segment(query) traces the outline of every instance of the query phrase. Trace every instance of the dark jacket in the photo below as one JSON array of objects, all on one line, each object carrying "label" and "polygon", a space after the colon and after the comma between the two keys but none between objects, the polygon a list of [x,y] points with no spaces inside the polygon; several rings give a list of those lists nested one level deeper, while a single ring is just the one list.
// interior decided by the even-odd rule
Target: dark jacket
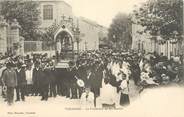
[{"label": "dark jacket", "polygon": [[33,80],[33,84],[38,84],[39,82],[40,73],[40,69],[37,70],[35,67],[33,70],[33,77],[32,75]]},{"label": "dark jacket", "polygon": [[8,69],[4,71],[2,78],[4,82],[7,87],[16,87],[17,85],[17,76],[15,70],[11,69],[13,70],[11,70]]},{"label": "dark jacket", "polygon": [[50,69],[49,75],[50,83],[56,83],[56,69],[54,68],[52,69]]},{"label": "dark jacket", "polygon": [[49,77],[47,74],[47,71],[45,70],[40,70],[39,75],[39,84],[42,85],[49,85],[50,82]]},{"label": "dark jacket", "polygon": [[[89,78],[87,78],[87,81],[85,82],[85,86],[93,88],[97,87],[97,85],[96,82],[97,82],[96,78],[95,78],[95,73],[94,72],[91,72],[91,75],[89,76]],[[88,77],[88,76],[87,77]]]},{"label": "dark jacket", "polygon": [[67,78],[68,82],[73,83],[77,82],[76,81],[76,78],[75,78],[77,70],[75,69],[77,68],[73,68],[71,69],[67,69],[68,74],[67,72]]},{"label": "dark jacket", "polygon": [[87,72],[84,66],[80,66],[77,70],[77,77],[85,82],[87,81]]},{"label": "dark jacket", "polygon": [[27,81],[26,80],[26,74],[24,69],[19,70],[21,71],[16,70],[17,78],[17,84],[18,86],[22,85],[26,85]]},{"label": "dark jacket", "polygon": [[49,82],[50,83],[56,83],[56,69],[54,68],[50,69],[45,69],[46,78],[47,77],[49,78],[47,79]]},{"label": "dark jacket", "polygon": [[103,69],[101,65],[95,72],[95,79],[96,77],[95,83],[98,88],[101,88],[102,86],[102,81],[103,73]]}]

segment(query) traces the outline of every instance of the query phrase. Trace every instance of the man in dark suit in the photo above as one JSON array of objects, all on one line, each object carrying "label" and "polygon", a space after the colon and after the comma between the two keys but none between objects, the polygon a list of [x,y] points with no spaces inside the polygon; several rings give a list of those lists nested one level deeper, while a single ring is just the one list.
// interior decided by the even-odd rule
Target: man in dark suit
[{"label": "man in dark suit", "polygon": [[50,81],[50,95],[48,96],[52,97],[56,97],[56,70],[53,64],[54,63],[50,63],[51,67],[50,65],[49,74],[49,76],[48,74]]},{"label": "man in dark suit", "polygon": [[91,90],[94,94],[94,99],[95,97],[94,102],[95,108],[96,106],[96,101],[97,93],[97,89],[96,91],[97,86],[96,81],[97,83],[96,79],[97,80],[95,76],[95,71],[93,67],[94,66],[90,66],[89,68],[88,66],[87,75],[87,80],[85,86],[86,87],[91,87]]},{"label": "man in dark suit", "polygon": [[31,95],[34,95],[35,94],[36,97],[40,92],[39,85],[39,79],[40,67],[39,69],[40,63],[38,62],[35,63],[35,68],[33,70],[33,77],[32,75],[33,81],[33,89],[34,91],[33,92],[35,93]]},{"label": "man in dark suit", "polygon": [[[86,84],[87,78],[87,73],[85,65],[77,65],[77,75],[75,75],[85,83],[83,84]],[[83,92],[83,88],[82,88],[78,86],[79,96],[80,99],[81,97],[81,96]]]},{"label": "man in dark suit", "polygon": [[93,89],[96,95],[96,97],[100,96],[100,88],[102,88],[102,82],[103,72],[103,68],[102,64],[101,64],[97,62],[96,66],[95,75],[96,80],[94,82],[95,86],[96,85],[94,89]]},{"label": "man in dark suit", "polygon": [[140,78],[141,72],[138,62],[134,60],[133,64],[132,62],[131,71],[132,72],[131,77],[133,78],[134,82],[135,86],[136,84],[137,86],[140,81]]},{"label": "man in dark suit", "polygon": [[44,101],[42,100],[47,101],[48,99],[49,85],[49,77],[47,73],[48,73],[47,70],[49,69],[45,69],[45,65],[43,62],[41,65],[41,69],[39,73],[39,82],[40,92],[42,97],[41,100]]},{"label": "man in dark suit", "polygon": [[27,82],[26,79],[25,67],[27,67],[25,65],[21,65],[21,63],[18,63],[16,72],[17,76],[17,80],[16,95],[16,101],[20,101],[20,94],[21,92],[21,97],[22,101],[25,101],[25,96],[26,82]]},{"label": "man in dark suit", "polygon": [[67,81],[66,81],[68,85],[67,88],[67,97],[70,96],[70,89],[71,91],[71,99],[77,99],[77,86],[75,77],[76,75],[76,71],[77,71],[75,67],[74,68],[74,63],[70,63],[69,65],[71,66],[67,69]]},{"label": "man in dark suit", "polygon": [[6,91],[7,95],[7,99],[8,105],[12,105],[13,104],[14,94],[14,89],[17,85],[17,76],[15,70],[13,68],[13,64],[11,63],[7,63],[7,69],[8,70],[4,71],[3,76],[2,75],[3,86],[7,86],[7,93]]}]

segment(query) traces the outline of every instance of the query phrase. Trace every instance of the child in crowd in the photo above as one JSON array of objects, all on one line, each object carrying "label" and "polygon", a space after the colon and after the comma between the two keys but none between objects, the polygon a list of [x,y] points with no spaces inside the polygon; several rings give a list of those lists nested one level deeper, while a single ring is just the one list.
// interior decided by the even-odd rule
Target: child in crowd
[{"label": "child in crowd", "polygon": [[95,93],[91,92],[90,87],[86,87],[84,92],[82,93],[81,98],[81,104],[83,108],[94,108],[94,94]]}]

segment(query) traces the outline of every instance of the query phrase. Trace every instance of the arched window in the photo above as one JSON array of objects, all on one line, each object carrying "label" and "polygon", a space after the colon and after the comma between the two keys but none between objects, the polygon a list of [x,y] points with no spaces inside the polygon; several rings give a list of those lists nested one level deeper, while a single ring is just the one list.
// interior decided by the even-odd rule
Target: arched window
[{"label": "arched window", "polygon": [[53,5],[44,5],[43,8],[43,20],[53,20]]}]

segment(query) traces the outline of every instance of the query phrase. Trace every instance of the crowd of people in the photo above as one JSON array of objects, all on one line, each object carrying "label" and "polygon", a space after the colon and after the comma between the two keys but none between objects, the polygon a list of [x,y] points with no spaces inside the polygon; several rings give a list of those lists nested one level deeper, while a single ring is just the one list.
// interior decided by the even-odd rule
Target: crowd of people
[{"label": "crowd of people", "polygon": [[129,85],[129,81],[133,80],[135,85],[141,88],[140,92],[144,89],[148,87],[163,85],[167,85],[171,82],[177,82],[181,81],[183,76],[182,57],[177,57],[169,59],[161,53],[159,56],[156,52],[145,54],[141,53],[129,52],[116,51],[108,50],[103,50],[101,51],[89,51],[81,52],[76,60],[69,62],[69,67],[65,69],[56,68],[56,57],[49,58],[47,54],[41,55],[36,55],[23,57],[19,56],[7,58],[0,66],[0,73],[2,89],[2,95],[6,102],[7,101],[9,105],[13,105],[14,95],[14,90],[16,90],[16,101],[26,101],[26,96],[41,96],[41,101],[47,101],[50,97],[63,96],[67,98],[74,99],[80,99],[81,105],[87,107],[96,107],[99,100],[103,108],[115,108],[117,105],[126,106],[130,104],[130,100],[129,96],[130,90]]}]

